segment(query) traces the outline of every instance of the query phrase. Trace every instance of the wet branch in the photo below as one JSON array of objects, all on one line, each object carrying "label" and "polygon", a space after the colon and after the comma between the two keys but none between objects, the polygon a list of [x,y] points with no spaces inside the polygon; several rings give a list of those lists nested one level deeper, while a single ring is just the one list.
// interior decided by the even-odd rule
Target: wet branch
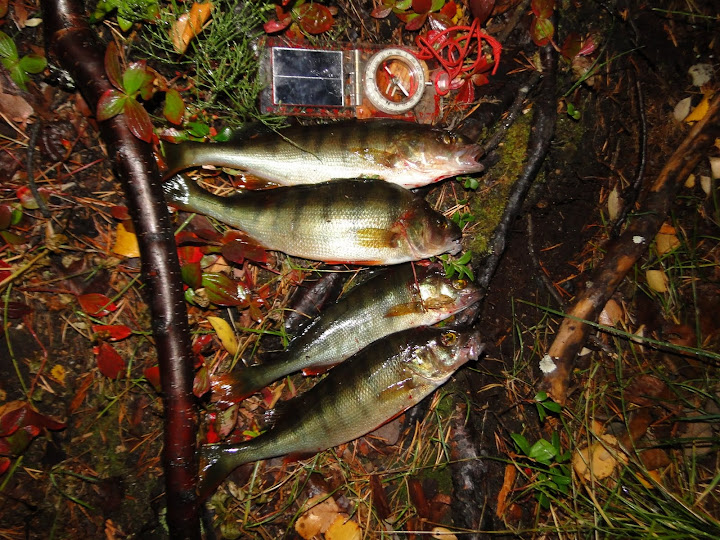
[{"label": "wet branch", "polygon": [[[105,142],[117,175],[123,185],[132,215],[142,257],[143,272],[147,286],[160,369],[165,412],[164,464],[168,512],[167,519],[171,538],[200,538],[200,533],[196,495],[197,466],[195,459],[195,450],[197,423],[195,405],[192,393],[192,354],[189,339],[189,329],[173,233],[163,196],[159,174],[151,146],[134,137],[129,130],[122,114],[100,123],[100,133]],[[81,0],[41,0],[48,56],[71,74],[91,110],[95,110],[99,97],[111,86],[104,69],[104,46],[89,27]]]},{"label": "wet branch", "polygon": [[587,338],[591,327],[581,321],[595,321],[616,288],[646,250],[665,220],[677,192],[711,145],[720,130],[720,95],[712,101],[709,109],[703,120],[697,123],[667,162],[647,194],[624,232],[616,239],[611,241],[606,248],[606,255],[590,279],[591,286],[578,296],[562,323],[548,352],[549,357],[555,363],[555,369],[544,377],[542,386],[554,400],[561,404],[565,402],[570,374],[573,368],[575,358]]}]

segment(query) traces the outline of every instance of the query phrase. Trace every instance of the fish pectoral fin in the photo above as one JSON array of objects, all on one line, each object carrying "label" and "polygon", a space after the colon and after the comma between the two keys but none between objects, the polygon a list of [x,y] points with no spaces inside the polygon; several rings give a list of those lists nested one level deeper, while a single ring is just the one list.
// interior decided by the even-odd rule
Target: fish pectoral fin
[{"label": "fish pectoral fin", "polygon": [[423,304],[426,309],[437,309],[452,305],[453,299],[446,295],[437,295],[425,301]]},{"label": "fish pectoral fin", "polygon": [[315,376],[323,374],[328,371],[337,364],[329,364],[331,365],[313,366],[308,366],[301,371],[304,376]]},{"label": "fish pectoral fin", "polygon": [[399,164],[401,160],[396,153],[376,149],[360,148],[351,149],[351,152],[360,156],[367,161],[384,167],[393,168]]},{"label": "fish pectoral fin", "polygon": [[399,304],[392,307],[385,313],[384,317],[394,317],[408,315],[423,312],[425,308],[421,302],[409,302],[407,303]]},{"label": "fish pectoral fin", "polygon": [[393,401],[398,394],[404,394],[418,386],[409,372],[404,379],[393,384],[382,390],[378,396],[378,400],[381,402],[386,400],[389,401]]},{"label": "fish pectoral fin", "polygon": [[358,230],[356,234],[356,239],[358,244],[363,247],[384,247],[393,248],[398,247],[401,235],[398,231],[392,229],[370,228],[364,228]]}]

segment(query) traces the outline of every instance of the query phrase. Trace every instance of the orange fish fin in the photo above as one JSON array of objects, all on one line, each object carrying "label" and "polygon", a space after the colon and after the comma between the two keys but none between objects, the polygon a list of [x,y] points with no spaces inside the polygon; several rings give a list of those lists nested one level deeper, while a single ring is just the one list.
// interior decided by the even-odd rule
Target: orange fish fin
[{"label": "orange fish fin", "polygon": [[399,240],[399,235],[397,231],[390,229],[372,228],[368,227],[368,228],[359,229],[356,234],[356,238],[357,242],[360,246],[372,248],[373,247],[386,247],[393,248],[398,246]]},{"label": "orange fish fin", "polygon": [[302,374],[305,376],[315,376],[323,374],[328,371],[337,364],[330,364],[332,365],[314,366],[310,366],[302,370]]},{"label": "orange fish fin", "polygon": [[413,380],[412,376],[409,373],[406,378],[386,388],[380,393],[378,397],[381,402],[385,400],[392,400],[394,396],[400,393],[404,393],[416,387],[416,385]]},{"label": "orange fish fin", "polygon": [[400,304],[396,305],[391,308],[385,313],[384,317],[391,317],[402,316],[417,313],[423,312],[424,310],[423,304],[420,302],[407,302],[409,303]]},{"label": "orange fish fin", "polygon": [[452,304],[453,302],[452,298],[446,295],[438,295],[429,299],[424,302],[424,307],[427,309],[438,309]]},{"label": "orange fish fin", "polygon": [[401,160],[396,153],[376,149],[362,148],[354,148],[350,151],[356,155],[360,156],[369,162],[377,164],[384,167],[393,168],[397,166],[401,161]]},{"label": "orange fish fin", "polygon": [[292,453],[284,456],[283,461],[284,464],[288,464],[305,459],[312,457],[318,453],[315,452],[298,452]]}]

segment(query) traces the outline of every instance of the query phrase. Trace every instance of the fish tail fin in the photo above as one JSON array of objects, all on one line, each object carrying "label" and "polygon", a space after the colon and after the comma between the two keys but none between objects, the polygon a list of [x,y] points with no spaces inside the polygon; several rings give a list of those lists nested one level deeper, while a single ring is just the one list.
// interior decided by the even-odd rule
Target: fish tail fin
[{"label": "fish tail fin", "polygon": [[162,185],[166,201],[176,207],[182,210],[192,210],[189,206],[190,201],[193,196],[197,196],[201,191],[193,181],[185,175],[181,174],[176,174],[165,181]]},{"label": "fish tail fin", "polygon": [[217,488],[234,469],[256,459],[252,451],[254,445],[250,442],[239,444],[216,444],[201,446],[200,451],[200,478],[198,484],[198,500],[202,502],[212,495]]},{"label": "fish tail fin", "polygon": [[273,374],[268,372],[264,363],[260,365],[250,366],[233,372],[225,374],[217,378],[217,382],[213,382],[213,391],[219,395],[219,400],[230,402],[239,402],[250,396],[260,390],[277,379]]}]

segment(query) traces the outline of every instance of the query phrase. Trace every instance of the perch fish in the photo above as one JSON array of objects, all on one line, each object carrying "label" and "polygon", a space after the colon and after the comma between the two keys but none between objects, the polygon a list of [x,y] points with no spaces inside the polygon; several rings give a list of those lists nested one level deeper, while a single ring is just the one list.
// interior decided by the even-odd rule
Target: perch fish
[{"label": "perch fish", "polygon": [[410,328],[435,324],[455,314],[476,302],[480,297],[480,289],[470,281],[447,278],[441,269],[404,264],[389,269],[352,289],[349,293],[323,311],[291,341],[287,350],[270,358],[263,364],[242,368],[219,378],[213,385],[219,393],[241,399],[287,375],[302,370],[307,374],[319,373],[345,360],[364,347],[385,336]]},{"label": "perch fish", "polygon": [[213,143],[186,142],[166,146],[167,178],[188,168],[210,165],[238,169],[260,178],[282,185],[294,185],[325,182],[333,179],[368,177],[380,178],[407,188],[417,188],[452,176],[480,172],[484,168],[477,160],[482,148],[459,135],[447,131],[409,122],[383,120],[366,122],[356,121],[310,126],[298,126],[237,141]]},{"label": "perch fish", "polygon": [[317,184],[244,192],[228,197],[217,196],[202,189],[184,175],[176,175],[163,184],[166,201],[183,210],[204,214],[242,230],[267,249],[302,258],[326,262],[377,265],[388,265],[424,259],[447,252],[455,255],[460,251],[461,232],[458,226],[441,214],[433,210],[424,199],[396,185],[378,179],[346,179]]}]

